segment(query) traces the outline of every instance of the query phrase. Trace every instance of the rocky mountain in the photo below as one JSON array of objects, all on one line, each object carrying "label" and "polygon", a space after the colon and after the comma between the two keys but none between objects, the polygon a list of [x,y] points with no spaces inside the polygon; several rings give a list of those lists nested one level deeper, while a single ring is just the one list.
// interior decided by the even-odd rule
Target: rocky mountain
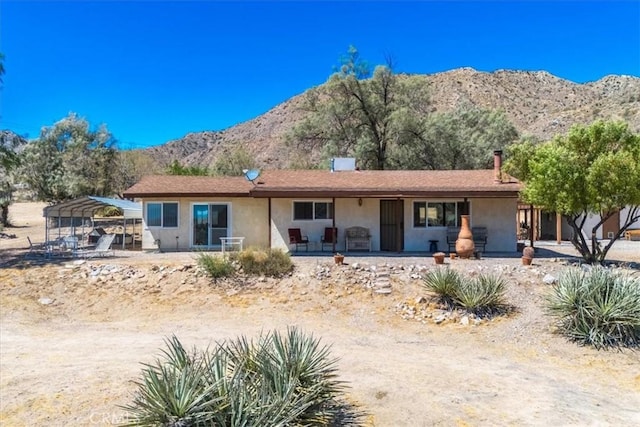
[{"label": "rocky mountain", "polygon": [[[430,86],[432,111],[450,111],[462,102],[469,102],[481,108],[503,109],[522,135],[533,135],[546,140],[559,133],[564,133],[574,124],[587,124],[597,119],[615,119],[627,121],[635,132],[640,132],[640,78],[620,75],[610,75],[594,82],[579,84],[555,76],[545,71],[524,71],[500,70],[493,72],[479,72],[469,67],[430,75],[407,75],[406,78],[420,79]],[[145,150],[161,163],[166,165],[175,159],[186,165],[210,165],[220,156],[240,145],[254,157],[261,166],[270,168],[285,167],[288,162],[287,153],[283,146],[284,136],[304,115],[300,108],[303,102],[304,93],[288,100],[256,118],[221,131],[191,133],[182,138]]]}]

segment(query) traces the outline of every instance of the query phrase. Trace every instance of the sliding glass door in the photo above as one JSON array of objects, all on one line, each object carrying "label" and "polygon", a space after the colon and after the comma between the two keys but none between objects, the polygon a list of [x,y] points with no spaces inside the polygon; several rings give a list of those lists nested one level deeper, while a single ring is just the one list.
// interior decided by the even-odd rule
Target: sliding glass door
[{"label": "sliding glass door", "polygon": [[208,247],[219,248],[221,244],[220,237],[229,237],[228,204],[194,204],[192,211],[193,246],[198,247]]}]

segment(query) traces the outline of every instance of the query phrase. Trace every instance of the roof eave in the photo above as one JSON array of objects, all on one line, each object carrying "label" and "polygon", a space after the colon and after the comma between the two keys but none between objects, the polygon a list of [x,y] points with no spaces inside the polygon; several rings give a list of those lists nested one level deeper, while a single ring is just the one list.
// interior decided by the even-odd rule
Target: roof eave
[{"label": "roof eave", "polygon": [[262,198],[301,198],[306,197],[310,198],[314,197],[329,198],[399,198],[432,197],[430,198],[457,197],[490,198],[517,198],[519,195],[519,190],[474,190],[470,191],[458,190],[452,191],[432,190],[428,191],[422,190],[403,190],[399,191],[379,190],[370,190],[368,191],[356,190],[261,190],[251,192],[251,197]]},{"label": "roof eave", "polygon": [[129,192],[123,193],[123,197],[130,199],[133,198],[165,198],[188,197],[250,197],[250,194],[246,192],[196,192],[188,193],[166,192]]}]

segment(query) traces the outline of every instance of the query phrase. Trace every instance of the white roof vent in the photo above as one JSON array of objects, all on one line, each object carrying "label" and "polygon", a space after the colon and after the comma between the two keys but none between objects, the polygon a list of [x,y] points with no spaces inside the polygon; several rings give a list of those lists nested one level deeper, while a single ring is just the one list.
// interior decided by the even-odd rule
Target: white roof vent
[{"label": "white roof vent", "polygon": [[352,171],[356,170],[356,158],[332,158],[331,161],[331,171]]}]

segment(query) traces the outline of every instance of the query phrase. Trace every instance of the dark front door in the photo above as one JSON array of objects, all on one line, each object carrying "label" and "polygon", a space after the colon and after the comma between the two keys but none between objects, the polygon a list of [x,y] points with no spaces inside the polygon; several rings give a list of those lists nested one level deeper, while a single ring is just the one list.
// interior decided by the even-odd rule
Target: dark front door
[{"label": "dark front door", "polygon": [[606,220],[603,224],[603,234],[602,239],[608,239],[612,238],[620,230],[619,217],[619,210]]},{"label": "dark front door", "polygon": [[404,205],[402,200],[380,200],[380,251],[391,251],[402,252],[404,245],[404,226],[403,222],[404,214]]}]

